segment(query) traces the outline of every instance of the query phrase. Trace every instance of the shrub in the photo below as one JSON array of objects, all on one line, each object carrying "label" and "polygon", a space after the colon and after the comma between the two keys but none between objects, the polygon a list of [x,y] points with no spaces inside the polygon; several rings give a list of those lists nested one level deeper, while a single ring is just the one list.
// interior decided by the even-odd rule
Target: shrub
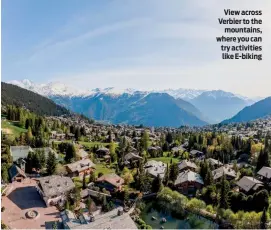
[{"label": "shrub", "polygon": [[194,198],[192,198],[187,204],[187,208],[192,211],[199,211],[200,209],[204,209],[206,206],[205,202],[201,200]]},{"label": "shrub", "polygon": [[212,205],[207,205],[206,210],[206,211],[211,213],[215,213],[214,209]]}]

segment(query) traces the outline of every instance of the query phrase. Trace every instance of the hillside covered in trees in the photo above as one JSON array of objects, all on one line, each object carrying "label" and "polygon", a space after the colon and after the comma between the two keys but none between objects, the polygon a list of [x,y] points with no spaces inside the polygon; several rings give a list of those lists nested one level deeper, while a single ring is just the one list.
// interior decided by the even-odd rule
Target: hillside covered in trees
[{"label": "hillside covered in trees", "polygon": [[1,90],[2,96],[1,105],[4,106],[9,105],[13,105],[23,107],[37,114],[42,115],[50,115],[57,116],[70,113],[67,109],[54,103],[53,101],[47,98],[28,90],[21,88],[17,86],[1,82]]}]

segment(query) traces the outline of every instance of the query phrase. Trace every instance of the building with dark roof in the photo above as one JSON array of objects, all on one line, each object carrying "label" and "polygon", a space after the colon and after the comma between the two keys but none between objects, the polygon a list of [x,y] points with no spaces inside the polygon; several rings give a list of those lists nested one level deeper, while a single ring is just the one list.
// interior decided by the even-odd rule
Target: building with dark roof
[{"label": "building with dark roof", "polygon": [[73,163],[67,164],[66,167],[67,171],[69,176],[73,177],[82,176],[85,174],[89,174],[95,170],[95,164],[89,159],[83,159],[85,160],[80,160]]},{"label": "building with dark roof", "polygon": [[187,194],[195,194],[196,190],[202,188],[204,184],[202,177],[199,174],[189,170],[187,170],[179,173],[177,178],[174,183],[176,189],[182,193]]},{"label": "building with dark roof", "polygon": [[118,191],[122,190],[122,185],[124,184],[124,180],[116,174],[114,173],[109,174],[103,175],[96,180],[96,185],[99,187],[104,188],[109,191],[111,191],[118,190]]},{"label": "building with dark roof", "polygon": [[252,177],[244,176],[236,183],[239,188],[239,191],[248,194],[252,194],[257,191],[261,189],[263,186],[263,182],[260,181]]},{"label": "building with dark roof", "polygon": [[200,158],[204,156],[204,153],[198,150],[191,150],[190,152],[190,156],[194,158]]},{"label": "building with dark roof", "polygon": [[271,167],[267,167],[265,166],[263,167],[259,170],[257,174],[259,179],[265,182],[271,182]]},{"label": "building with dark roof", "polygon": [[182,161],[178,163],[178,167],[180,172],[183,171],[189,170],[194,171],[196,171],[198,168],[196,164],[195,163],[188,160],[182,160]]},{"label": "building with dark roof", "polygon": [[9,169],[8,171],[11,182],[15,181],[20,182],[24,179],[27,178],[27,177],[23,170],[18,167],[17,165],[13,164]]},{"label": "building with dark roof", "polygon": [[225,175],[227,180],[231,180],[236,178],[236,173],[230,166],[226,165],[224,166],[222,166],[217,169],[216,169],[212,171],[213,177],[214,180],[218,180],[219,179],[224,175]]},{"label": "building with dark roof", "polygon": [[135,152],[129,152],[131,153],[127,153],[124,157],[124,164],[128,167],[132,167],[133,165],[134,164],[138,162],[143,159],[140,155],[139,157],[139,153]]}]

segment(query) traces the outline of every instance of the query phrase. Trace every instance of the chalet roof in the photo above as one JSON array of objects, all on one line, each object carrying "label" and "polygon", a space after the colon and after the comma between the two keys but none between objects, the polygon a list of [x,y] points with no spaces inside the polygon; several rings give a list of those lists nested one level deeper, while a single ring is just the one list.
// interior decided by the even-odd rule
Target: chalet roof
[{"label": "chalet roof", "polygon": [[192,150],[191,149],[190,154],[194,155],[198,154],[202,154],[204,153],[198,150]]},{"label": "chalet roof", "polygon": [[271,177],[271,168],[269,167],[265,167],[265,166],[261,168],[257,174],[262,176],[268,179],[270,179]]},{"label": "chalet roof", "polygon": [[186,151],[186,149],[182,146],[176,146],[178,147],[174,147],[170,150],[173,152]]},{"label": "chalet roof", "polygon": [[51,197],[57,195],[61,195],[73,189],[75,186],[71,178],[67,177],[60,176],[56,175],[51,175],[53,176],[49,176],[38,179],[39,183],[39,185],[45,196],[46,197]]},{"label": "chalet roof", "polygon": [[69,171],[76,172],[80,172],[87,169],[91,168],[95,168],[95,164],[89,159],[82,159],[84,160],[80,160],[70,164],[68,164],[65,166],[71,170]]},{"label": "chalet roof", "polygon": [[17,161],[20,158],[27,158],[29,152],[33,152],[33,149],[29,146],[10,146],[10,151],[12,158],[13,156],[13,161]]},{"label": "chalet roof", "polygon": [[202,177],[197,173],[194,172],[189,170],[185,170],[187,171],[184,171],[178,174],[178,176],[174,183],[176,185],[181,184],[188,181],[189,182],[196,182],[202,184],[204,184]]},{"label": "chalet roof", "polygon": [[9,168],[8,172],[9,172],[10,179],[13,180],[13,178],[17,176],[18,175],[20,175],[24,177],[25,178],[27,177],[23,170],[18,167],[18,166],[14,164]]},{"label": "chalet roof", "polygon": [[163,178],[166,170],[167,166],[166,164],[160,161],[151,160],[149,161],[144,165],[145,171],[149,173],[151,175],[155,177],[157,177],[159,174],[161,178]]},{"label": "chalet roof", "polygon": [[205,160],[207,161],[207,162],[214,166],[216,165],[220,166],[224,164],[218,160],[211,158],[209,158]]},{"label": "chalet roof", "polygon": [[247,192],[251,190],[251,189],[256,190],[257,190],[259,186],[263,186],[263,183],[260,181],[252,177],[245,176],[241,178],[236,184],[241,188]]},{"label": "chalet roof", "polygon": [[122,185],[123,183],[124,185],[124,180],[116,174],[114,173],[110,173],[112,174],[107,174],[100,177],[95,181],[100,182],[101,182],[105,181],[116,187],[118,187]]},{"label": "chalet roof", "polygon": [[160,150],[162,148],[159,146],[150,146],[148,149],[149,151],[154,150]]},{"label": "chalet roof", "polygon": [[135,152],[129,152],[131,153],[127,153],[124,157],[125,161],[127,161],[133,159],[141,159],[143,158],[139,156],[139,153]]},{"label": "chalet roof", "polygon": [[186,160],[182,160],[178,165],[179,170],[183,170],[187,168],[188,167],[196,169],[198,168],[196,164],[193,162]]},{"label": "chalet roof", "polygon": [[236,177],[236,173],[233,169],[228,166],[223,166],[219,168],[212,171],[213,176],[214,180],[215,180],[223,176],[223,174],[227,176],[233,177],[234,178]]}]

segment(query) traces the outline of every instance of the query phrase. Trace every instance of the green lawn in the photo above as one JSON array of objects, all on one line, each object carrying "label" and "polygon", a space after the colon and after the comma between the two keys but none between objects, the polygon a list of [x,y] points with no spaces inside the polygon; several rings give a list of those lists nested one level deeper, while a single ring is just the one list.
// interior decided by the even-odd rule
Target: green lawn
[{"label": "green lawn", "polygon": [[21,133],[27,132],[27,130],[14,125],[12,122],[8,121],[1,121],[1,128],[4,129],[4,132],[10,134],[14,137],[19,137]]},{"label": "green lawn", "polygon": [[96,177],[99,173],[108,174],[113,173],[116,171],[112,168],[108,168],[110,167],[109,164],[107,168],[104,164],[98,163],[100,164],[96,164],[96,168],[95,173]]},{"label": "green lawn", "polygon": [[89,148],[95,146],[108,146],[109,144],[110,143],[95,142],[87,142],[79,141],[80,144],[84,146]]},{"label": "green lawn", "polygon": [[157,158],[151,158],[147,160],[149,160],[162,161],[160,162],[166,163],[166,164],[171,162],[171,158],[173,163],[177,163],[181,160],[180,159],[171,157],[159,157]]}]

